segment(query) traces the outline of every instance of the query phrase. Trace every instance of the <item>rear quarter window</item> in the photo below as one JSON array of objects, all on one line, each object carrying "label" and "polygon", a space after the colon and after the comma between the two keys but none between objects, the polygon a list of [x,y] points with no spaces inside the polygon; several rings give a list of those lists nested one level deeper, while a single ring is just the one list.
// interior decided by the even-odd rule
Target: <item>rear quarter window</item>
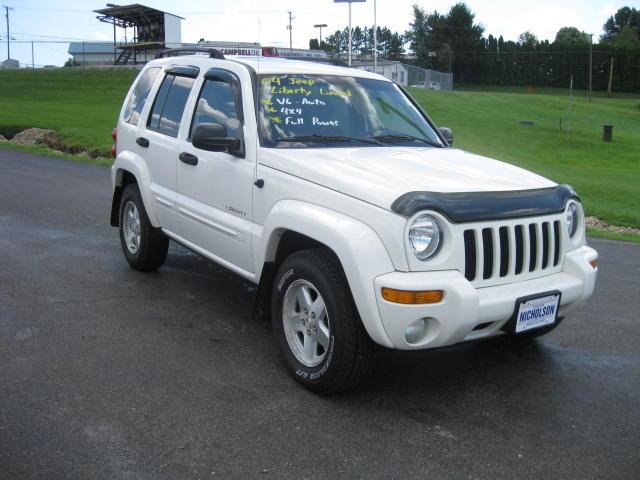
[{"label": "rear quarter window", "polygon": [[148,69],[140,75],[134,88],[126,104],[123,116],[123,120],[128,123],[133,125],[137,125],[139,121],[141,113],[143,109],[152,87],[161,69],[158,67],[153,67]]}]

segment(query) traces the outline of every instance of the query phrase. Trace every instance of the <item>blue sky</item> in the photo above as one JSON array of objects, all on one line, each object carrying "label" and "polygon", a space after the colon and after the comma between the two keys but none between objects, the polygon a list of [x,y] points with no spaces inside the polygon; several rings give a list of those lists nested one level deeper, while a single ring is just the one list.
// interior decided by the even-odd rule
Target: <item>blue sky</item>
[{"label": "blue sky", "polygon": [[[293,10],[293,47],[307,48],[309,38],[317,36],[314,23],[328,23],[330,32],[347,25],[347,4],[334,4],[332,0],[271,0],[267,2],[251,0],[195,0],[180,2],[161,0],[140,0],[141,3],[185,17],[182,27],[183,42],[195,41],[203,37],[209,40],[260,41],[263,45],[288,46],[287,11]],[[541,39],[552,39],[561,26],[575,26],[585,31],[600,35],[604,21],[620,7],[626,5],[640,8],[640,1],[578,0],[528,0],[468,0],[467,3],[476,14],[476,20],[485,26],[487,34],[502,35],[507,39],[516,39],[519,33],[530,30]],[[113,28],[97,21],[91,10],[104,7],[106,2],[86,0],[2,0],[2,4],[15,7],[10,13],[12,37],[19,41],[80,39],[87,40],[111,40]],[[437,0],[377,0],[378,23],[403,32],[411,20],[411,5],[417,3],[428,11],[437,10],[445,13],[455,1]],[[35,44],[35,64],[61,64],[68,58],[66,43],[52,44]],[[367,2],[353,5],[353,25],[373,25],[373,0]],[[11,55],[24,63],[31,63],[31,44],[13,43]],[[6,59],[6,31],[3,17],[0,28],[0,60]]]}]

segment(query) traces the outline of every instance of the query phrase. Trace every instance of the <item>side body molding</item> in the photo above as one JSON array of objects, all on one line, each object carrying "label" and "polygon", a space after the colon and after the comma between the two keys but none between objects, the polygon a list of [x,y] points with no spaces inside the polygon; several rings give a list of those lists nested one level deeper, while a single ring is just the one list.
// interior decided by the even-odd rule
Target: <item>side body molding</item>
[{"label": "side body molding", "polygon": [[151,178],[145,161],[138,155],[130,151],[124,151],[119,154],[111,168],[111,177],[113,190],[122,185],[122,179],[124,171],[127,171],[134,175],[139,185],[140,192],[150,223],[156,228],[160,227],[155,211],[153,207],[154,204],[151,197]]},{"label": "side body molding", "polygon": [[261,272],[265,262],[274,261],[279,241],[285,231],[290,230],[307,236],[329,247],[338,257],[342,265],[354,299],[364,325],[371,338],[380,345],[392,347],[382,323],[377,306],[373,280],[378,276],[395,270],[384,245],[376,233],[367,225],[349,216],[316,205],[294,200],[283,200],[274,205],[269,214],[262,229],[258,225],[254,238],[254,253],[256,272]]}]

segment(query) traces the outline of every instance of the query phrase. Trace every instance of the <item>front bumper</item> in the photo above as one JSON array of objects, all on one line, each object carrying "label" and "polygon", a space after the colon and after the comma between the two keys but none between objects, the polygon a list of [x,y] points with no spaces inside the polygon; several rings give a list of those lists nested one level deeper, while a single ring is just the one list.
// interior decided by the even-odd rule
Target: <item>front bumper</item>
[{"label": "front bumper", "polygon": [[[384,329],[394,348],[407,350],[433,348],[451,345],[464,341],[490,337],[501,333],[501,328],[512,316],[517,298],[555,290],[562,292],[559,315],[563,315],[571,309],[587,300],[593,294],[597,271],[590,263],[598,258],[597,252],[589,247],[583,246],[565,255],[562,271],[554,274],[534,279],[492,287],[476,288],[458,271],[408,272],[394,272],[374,278],[377,305]],[[401,290],[444,290],[444,299],[437,304],[411,305],[392,303],[382,298],[381,291],[383,287]],[[426,336],[417,344],[409,344],[405,339],[405,332],[408,326],[419,318],[428,318]]]}]

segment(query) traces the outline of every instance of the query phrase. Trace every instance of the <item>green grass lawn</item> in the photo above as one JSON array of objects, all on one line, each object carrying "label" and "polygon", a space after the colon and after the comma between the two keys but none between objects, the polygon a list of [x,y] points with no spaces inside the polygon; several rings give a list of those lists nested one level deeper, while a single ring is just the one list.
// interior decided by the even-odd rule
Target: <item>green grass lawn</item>
[{"label": "green grass lawn", "polygon": [[[581,196],[588,214],[597,216],[610,223],[640,228],[640,96],[626,95],[609,99],[600,94],[589,103],[582,92],[575,92],[570,120],[568,114],[568,90],[534,88],[534,95],[527,95],[527,87],[482,87],[465,85],[464,90],[449,93],[410,89],[437,124],[452,127],[457,147],[525,167],[559,182],[572,184]],[[137,72],[129,69],[82,69],[0,71],[0,134],[14,132],[17,128],[38,127],[55,129],[65,144],[108,154],[112,143],[110,135],[128,88]],[[602,141],[602,124],[614,124],[614,142],[609,144]],[[520,124],[522,120],[535,122],[531,127]],[[564,129],[558,128],[562,117]]]},{"label": "green grass lawn", "polygon": [[65,144],[88,150],[98,150],[103,156],[108,156],[112,145],[111,132],[116,125],[117,117],[128,89],[137,74],[137,70],[127,69],[64,69],[50,70],[0,70],[0,134],[13,133],[14,127],[28,127],[51,128],[55,130]]},{"label": "green grass lawn", "polygon": [[[556,89],[546,92],[543,88],[541,94],[528,95],[525,88],[521,88],[522,94],[513,88],[507,93],[477,91],[445,93],[411,89],[412,93],[424,107],[436,123],[453,129],[455,146],[469,151],[499,159],[529,169],[560,183],[571,183],[580,194],[588,214],[597,216],[610,223],[623,226],[640,227],[640,96],[626,96],[620,99],[595,98],[589,103],[582,93],[573,99],[573,110],[569,119],[567,91]],[[604,124],[614,124],[613,143],[602,142],[602,128]],[[534,121],[532,126],[521,125],[519,121]],[[564,128],[560,131],[560,118]]]}]

